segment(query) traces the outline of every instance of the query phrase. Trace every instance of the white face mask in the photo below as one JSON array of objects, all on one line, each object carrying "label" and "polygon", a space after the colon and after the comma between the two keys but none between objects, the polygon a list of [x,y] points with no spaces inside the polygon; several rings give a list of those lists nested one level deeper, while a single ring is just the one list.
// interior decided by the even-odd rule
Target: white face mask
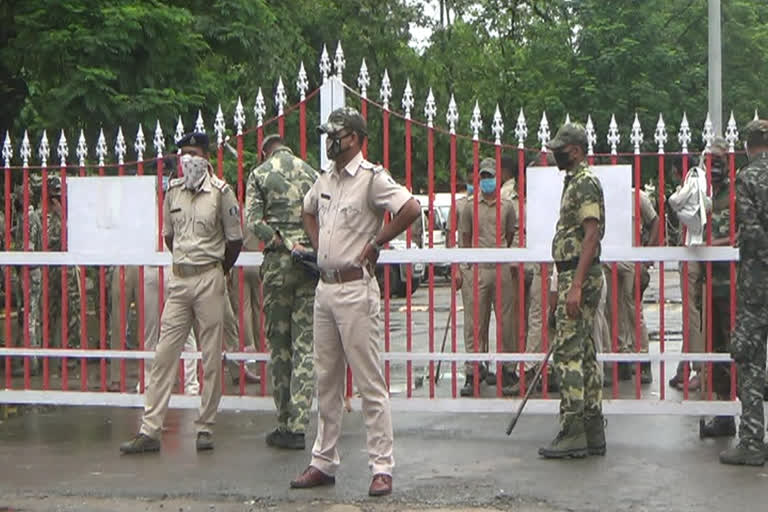
[{"label": "white face mask", "polygon": [[186,154],[181,156],[181,163],[184,176],[184,187],[190,190],[197,191],[200,187],[209,168],[209,162],[203,157]]}]

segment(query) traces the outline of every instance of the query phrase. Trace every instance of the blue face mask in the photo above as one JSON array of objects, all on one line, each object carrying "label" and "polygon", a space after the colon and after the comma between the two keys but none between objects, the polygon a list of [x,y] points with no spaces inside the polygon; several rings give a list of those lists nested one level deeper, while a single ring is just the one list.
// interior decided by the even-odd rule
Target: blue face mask
[{"label": "blue face mask", "polygon": [[473,194],[474,190],[474,186],[469,184],[467,185],[466,186],[466,194],[469,195]]},{"label": "blue face mask", "polygon": [[167,191],[168,186],[170,178],[167,176],[163,176],[162,179],[162,189],[164,192]]},{"label": "blue face mask", "polygon": [[496,178],[494,177],[492,178],[485,178],[480,180],[480,187],[483,194],[489,194],[493,193],[496,189]]}]

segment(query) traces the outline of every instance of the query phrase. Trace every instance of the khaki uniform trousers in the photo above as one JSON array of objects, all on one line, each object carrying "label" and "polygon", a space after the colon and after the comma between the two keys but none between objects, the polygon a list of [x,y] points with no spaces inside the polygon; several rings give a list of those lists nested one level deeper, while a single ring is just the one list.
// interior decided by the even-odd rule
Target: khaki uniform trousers
[{"label": "khaki uniform trousers", "polygon": [[[501,265],[501,304],[497,304],[496,285],[496,264],[490,265],[480,265],[478,272],[478,353],[488,352],[489,346],[489,332],[491,308],[494,314],[501,317],[501,334],[501,346],[496,349],[501,352],[518,352],[517,342],[519,325],[517,296],[518,294],[517,271],[512,265]],[[473,321],[467,322],[467,306],[465,305],[465,318],[464,327],[466,351],[474,351],[474,325]],[[462,284],[462,297],[466,293],[473,297],[473,285],[471,277]],[[466,362],[464,373],[468,376],[473,374],[474,362]],[[505,371],[514,371],[515,363],[504,363]],[[464,270],[464,278],[468,274],[473,277],[474,269]],[[472,310],[470,318],[474,316],[474,308]],[[514,277],[511,270],[515,272]]]},{"label": "khaki uniform trousers", "polygon": [[[260,347],[260,342],[261,323],[260,298],[261,289],[260,267],[243,267],[243,309],[244,343],[246,347]],[[237,266],[232,272],[232,285],[229,289],[229,297],[237,325],[239,326],[240,290],[239,269]],[[239,337],[237,345],[239,349]]]},{"label": "khaki uniform trousers", "polygon": [[[145,321],[144,330],[145,350],[155,351],[159,340],[160,329],[159,294],[159,271],[157,267],[145,267],[144,286],[144,301]],[[200,389],[197,370],[197,359],[184,359],[184,388],[186,394],[197,395]],[[194,352],[198,350],[197,343],[193,329],[190,329],[184,345],[184,352]],[[169,280],[172,273],[171,267],[165,267],[163,273],[163,281],[164,303],[169,294]],[[148,359],[145,365],[145,373],[149,375],[153,361]],[[148,384],[146,381],[145,392]]]},{"label": "khaki uniform trousers", "polygon": [[[704,290],[706,275],[706,265],[698,262],[690,261],[688,264],[688,274],[687,278],[688,294],[688,306],[687,310],[688,320],[689,352],[694,353],[703,353],[706,349],[706,337],[704,332],[705,320],[703,313],[704,295]],[[683,270],[683,264],[681,261],[679,269],[681,292],[682,295],[685,276]],[[702,370],[704,365],[699,362],[694,362],[693,367],[697,370]]]},{"label": "khaki uniform trousers", "polygon": [[[618,262],[617,269],[618,329],[618,337],[619,351],[623,353],[636,352],[636,325],[635,302],[635,263]],[[612,278],[611,265],[604,265],[604,275],[607,286],[606,317],[610,327],[612,324]],[[641,303],[640,314],[640,352],[647,353],[649,340]]]},{"label": "khaki uniform trousers", "polygon": [[314,307],[314,365],[317,378],[318,404],[318,420],[317,435],[312,451],[311,464],[328,475],[334,475],[340,463],[337,442],[341,432],[344,402],[345,378],[345,361],[351,367],[355,387],[362,397],[362,408],[367,434],[367,448],[369,456],[369,466],[374,474],[391,474],[394,466],[393,449],[393,434],[389,396],[379,357],[379,344],[382,336],[380,317],[380,291],[377,282],[366,273],[363,279],[338,284],[318,283]]},{"label": "khaki uniform trousers", "polygon": [[169,294],[162,314],[159,340],[156,350],[154,363],[150,372],[144,414],[140,432],[155,439],[159,438],[179,366],[178,362],[190,328],[194,329],[201,346],[204,377],[201,405],[196,423],[198,432],[211,432],[220,400],[222,387],[221,378],[222,334],[224,319],[224,306],[227,302],[224,276],[222,268],[218,265],[196,276],[183,277],[172,275],[168,284]]},{"label": "khaki uniform trousers", "polygon": [[[543,345],[542,328],[543,322],[548,320],[543,318],[542,297],[542,286],[546,292],[546,296],[548,301],[552,271],[552,265],[548,266],[546,283],[542,283],[542,278],[540,265],[535,265],[533,276],[528,294],[529,300],[527,333],[526,344],[526,353],[541,353],[543,350]],[[532,362],[526,362],[525,367],[526,371],[536,368],[539,364]],[[548,329],[548,342],[552,343],[554,336],[554,329]],[[549,314],[549,307],[547,311]]]},{"label": "khaki uniform trousers", "polygon": [[[144,267],[144,349],[148,351],[154,351],[159,337],[159,272],[157,267]],[[111,303],[110,328],[111,332],[110,345],[111,350],[120,350],[120,302],[119,267],[115,267],[111,275],[110,291]],[[125,314],[126,327],[129,320],[129,304],[134,303],[138,308],[139,304],[139,266],[126,266],[124,271],[125,281]],[[196,360],[184,360],[185,394],[197,394],[199,390]],[[115,383],[121,382],[120,359],[111,358],[110,363],[110,382]],[[183,350],[197,352],[197,344],[191,329]],[[164,268],[163,304],[168,295],[168,282],[171,268]],[[148,376],[153,361],[148,359],[145,363],[145,371]],[[138,318],[136,318],[137,329],[133,331],[138,333]]]}]

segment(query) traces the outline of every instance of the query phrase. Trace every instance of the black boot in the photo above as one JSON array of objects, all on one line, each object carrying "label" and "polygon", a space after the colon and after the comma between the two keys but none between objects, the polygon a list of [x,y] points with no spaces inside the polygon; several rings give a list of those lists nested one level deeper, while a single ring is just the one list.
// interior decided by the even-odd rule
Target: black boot
[{"label": "black boot", "polygon": [[632,363],[616,363],[619,365],[618,370],[618,376],[620,381],[626,381],[631,380],[633,371],[632,367]]},{"label": "black boot", "polygon": [[651,384],[653,381],[653,377],[651,369],[651,365],[650,362],[641,363],[641,375],[640,379],[642,384]]},{"label": "black boot", "polygon": [[670,387],[677,389],[682,389],[684,374],[685,369],[688,363],[680,361],[678,364],[675,375],[668,382]]},{"label": "black boot", "polygon": [[734,417],[730,416],[717,416],[706,422],[702,419],[699,424],[699,434],[701,439],[717,437],[732,437],[736,435],[736,429]]},{"label": "black boot", "polygon": [[474,396],[474,379],[473,375],[466,375],[464,387],[460,391],[460,396],[465,397],[470,397]]}]

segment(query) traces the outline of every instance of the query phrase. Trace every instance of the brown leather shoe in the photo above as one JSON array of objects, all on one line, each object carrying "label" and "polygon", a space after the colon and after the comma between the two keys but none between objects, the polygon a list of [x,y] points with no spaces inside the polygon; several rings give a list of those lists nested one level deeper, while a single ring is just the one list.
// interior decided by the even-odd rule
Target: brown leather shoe
[{"label": "brown leather shoe", "polygon": [[389,495],[392,491],[392,476],[385,474],[376,474],[373,478],[369,490],[369,496],[375,497]]},{"label": "brown leather shoe", "polygon": [[[254,373],[246,367],[244,369],[244,376],[246,384],[260,384],[261,380],[260,376]],[[240,378],[238,369],[238,373],[232,377],[232,381],[233,385],[239,385],[239,380]]]},{"label": "brown leather shoe", "polygon": [[334,485],[335,483],[335,477],[324,473],[310,464],[300,476],[290,482],[290,487],[300,489]]}]

